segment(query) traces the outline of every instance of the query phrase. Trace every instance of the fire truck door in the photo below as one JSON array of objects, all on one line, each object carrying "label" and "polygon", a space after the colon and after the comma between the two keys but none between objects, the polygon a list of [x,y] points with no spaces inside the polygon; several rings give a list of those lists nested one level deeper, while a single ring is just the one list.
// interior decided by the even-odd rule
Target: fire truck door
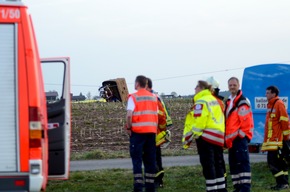
[{"label": "fire truck door", "polygon": [[71,106],[70,83],[70,73],[69,58],[55,58],[51,59],[41,59],[47,103],[48,125],[48,147],[49,151],[48,162],[48,170],[49,178],[60,179],[67,179],[69,172],[70,148],[71,126]]}]

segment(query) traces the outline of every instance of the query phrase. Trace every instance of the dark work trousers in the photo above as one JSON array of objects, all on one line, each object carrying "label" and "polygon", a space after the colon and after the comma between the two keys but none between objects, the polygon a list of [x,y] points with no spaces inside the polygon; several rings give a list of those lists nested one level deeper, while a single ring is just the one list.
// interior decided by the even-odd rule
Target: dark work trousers
[{"label": "dark work trousers", "polygon": [[203,174],[205,178],[206,182],[206,191],[216,192],[217,191],[222,192],[227,191],[226,188],[225,179],[224,174],[225,176],[225,169],[223,153],[223,148],[220,146],[215,145],[210,143],[206,141],[203,138],[199,137],[201,138],[196,139],[196,141],[198,152],[200,158],[200,162],[202,166],[203,170]]},{"label": "dark work trousers", "polygon": [[163,185],[164,170],[162,164],[162,159],[161,148],[162,147],[158,146],[156,148],[156,174],[155,183],[158,185],[162,184]]},{"label": "dark work trousers", "polygon": [[267,156],[267,162],[270,169],[270,170],[275,178],[277,184],[288,184],[288,167],[286,163],[281,156],[278,157],[278,150],[273,150],[275,151],[268,151]]},{"label": "dark work trousers", "polygon": [[229,150],[229,160],[230,172],[235,191],[244,192],[250,192],[251,184],[251,172],[249,156],[248,145],[248,141],[247,137],[242,138],[238,137],[233,141],[232,149],[231,147]]},{"label": "dark work trousers", "polygon": [[[142,191],[144,184],[144,179],[145,181],[145,186],[146,192],[153,192],[155,191],[155,187],[154,182],[156,170],[156,142],[155,140],[156,134],[152,133],[136,133],[132,132],[130,139],[130,153],[132,161],[133,166],[134,182],[134,191]],[[144,172],[145,174],[143,178],[142,165],[142,161],[143,160],[144,168]]]}]

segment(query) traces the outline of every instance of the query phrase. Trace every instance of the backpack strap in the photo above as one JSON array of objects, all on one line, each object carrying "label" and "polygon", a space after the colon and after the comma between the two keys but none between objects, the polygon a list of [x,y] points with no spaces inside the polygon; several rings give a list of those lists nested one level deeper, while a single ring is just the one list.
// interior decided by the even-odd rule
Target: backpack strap
[{"label": "backpack strap", "polygon": [[275,103],[280,99],[276,99],[273,104],[272,109],[271,107],[270,113],[272,113]]}]

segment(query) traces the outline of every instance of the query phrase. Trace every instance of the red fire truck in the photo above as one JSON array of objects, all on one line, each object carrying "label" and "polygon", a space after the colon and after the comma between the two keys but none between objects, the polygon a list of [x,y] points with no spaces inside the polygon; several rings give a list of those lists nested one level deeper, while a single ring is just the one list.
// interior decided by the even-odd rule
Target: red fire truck
[{"label": "red fire truck", "polygon": [[[20,0],[0,0],[0,92],[1,90],[0,102],[0,191],[40,191],[45,189],[49,178],[56,179],[67,179],[69,174],[70,142],[71,127],[70,76],[70,61],[68,57],[45,59],[40,59],[32,22],[31,17],[28,13],[27,8]],[[54,91],[58,93],[54,99],[46,100],[46,91]],[[52,84],[57,88],[48,87]]]}]

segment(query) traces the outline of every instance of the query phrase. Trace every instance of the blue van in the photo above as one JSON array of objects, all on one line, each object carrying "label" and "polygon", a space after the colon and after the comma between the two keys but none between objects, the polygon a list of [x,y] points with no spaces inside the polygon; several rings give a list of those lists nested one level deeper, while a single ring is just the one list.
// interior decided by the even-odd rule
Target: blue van
[{"label": "blue van", "polygon": [[288,106],[288,98],[290,95],[290,64],[282,64],[276,63],[274,64],[262,64],[250,67],[245,68],[243,75],[242,82],[242,90],[244,95],[250,100],[252,108],[254,119],[254,133],[253,138],[251,141],[251,145],[257,147],[253,150],[256,152],[259,152],[260,147],[263,142],[265,121],[267,106],[267,99],[265,95],[267,87],[271,85],[277,86],[280,91],[279,96],[284,102],[289,116],[290,112]]}]

